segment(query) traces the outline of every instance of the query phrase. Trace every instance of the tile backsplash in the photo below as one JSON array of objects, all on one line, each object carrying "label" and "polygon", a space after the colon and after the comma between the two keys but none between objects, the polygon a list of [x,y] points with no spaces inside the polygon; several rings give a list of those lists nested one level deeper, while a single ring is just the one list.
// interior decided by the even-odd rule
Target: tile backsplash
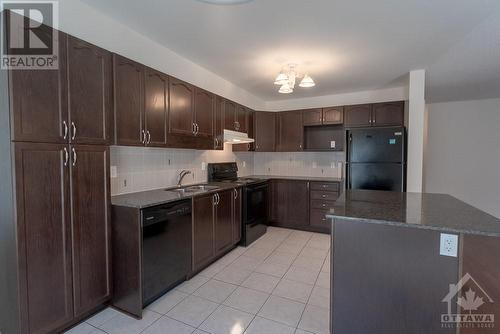
[{"label": "tile backsplash", "polygon": [[193,173],[184,177],[183,184],[206,182],[207,178],[206,164],[216,162],[237,162],[240,176],[253,175],[279,175],[343,177],[345,156],[343,152],[232,152],[231,145],[226,144],[223,151],[203,151],[187,149],[173,149],[112,146],[110,155],[112,169],[116,168],[116,174],[111,177],[111,194],[114,195],[168,187],[177,185],[179,172],[185,168]]},{"label": "tile backsplash", "polygon": [[253,174],[253,152],[232,152],[230,145],[226,144],[223,151],[201,151],[197,150],[133,147],[112,146],[110,158],[112,168],[116,166],[116,175],[112,175],[111,182],[111,191],[112,195],[169,187],[177,185],[179,172],[185,169],[193,173],[184,177],[183,184],[193,184],[207,181],[207,175],[206,164],[210,162],[237,162],[240,176]]}]

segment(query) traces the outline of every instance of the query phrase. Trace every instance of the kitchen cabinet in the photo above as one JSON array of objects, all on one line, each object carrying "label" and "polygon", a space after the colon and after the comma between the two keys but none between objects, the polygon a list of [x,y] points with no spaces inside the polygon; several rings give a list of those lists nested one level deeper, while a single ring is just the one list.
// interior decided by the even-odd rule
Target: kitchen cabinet
[{"label": "kitchen cabinet", "polygon": [[232,130],[233,131],[237,131],[237,123],[236,125],[237,117],[237,104],[229,100],[225,99],[224,108],[224,129]]},{"label": "kitchen cabinet", "polygon": [[211,142],[214,135],[214,117],[215,99],[215,95],[209,92],[199,88],[195,88],[195,100],[194,117],[193,117],[196,130],[195,135],[201,137],[209,138]]},{"label": "kitchen cabinet", "polygon": [[[247,110],[247,116],[248,122],[247,131],[249,138],[254,138],[254,112],[248,109]],[[242,144],[233,144],[232,147],[233,152],[242,151],[254,151],[255,149],[255,143],[246,143]]]},{"label": "kitchen cabinet", "polygon": [[264,152],[274,152],[276,149],[276,123],[277,113],[271,112],[263,112],[259,111],[254,113],[254,127],[255,151]]},{"label": "kitchen cabinet", "polygon": [[22,332],[41,333],[57,331],[81,315],[96,309],[109,300],[111,292],[110,280],[109,203],[109,149],[105,146],[32,143],[16,143],[14,147],[15,153],[18,241],[20,288],[20,303]]},{"label": "kitchen cabinet", "polygon": [[234,223],[233,208],[234,191],[231,189],[215,194],[216,198],[215,211],[215,247],[216,255],[222,254],[233,245],[233,227]]},{"label": "kitchen cabinet", "polygon": [[247,133],[248,131],[248,116],[249,112],[248,109],[243,106],[239,105],[237,105],[235,117],[236,123],[236,131]]},{"label": "kitchen cabinet", "polygon": [[404,125],[404,101],[399,101],[397,102],[393,102],[370,104],[347,106],[345,107],[346,123],[346,127],[361,127],[384,126],[400,126]]},{"label": "kitchen cabinet", "polygon": [[337,199],[340,194],[340,183],[336,182],[311,182],[310,185],[310,220],[309,218],[311,228],[319,232],[329,233],[330,229],[330,223],[326,217],[326,215]]},{"label": "kitchen cabinet", "polygon": [[108,144],[112,136],[112,98],[111,53],[105,50],[71,36],[58,32],[60,53],[59,62],[59,69],[43,71],[39,70],[9,70],[10,81],[9,88],[11,100],[11,112],[13,124],[13,141],[21,141],[59,143],[92,144]]},{"label": "kitchen cabinet", "polygon": [[74,308],[75,316],[83,315],[97,306],[106,302],[111,296],[110,233],[110,198],[108,169],[109,165],[109,149],[105,146],[72,146],[71,171],[71,181],[73,264],[73,274]]},{"label": "kitchen cabinet", "polygon": [[214,207],[216,202],[213,194],[208,194],[208,195],[193,197],[193,264],[192,262],[193,271],[199,270],[212,261],[215,256],[215,252],[214,241],[215,237],[214,222]]},{"label": "kitchen cabinet", "polygon": [[225,253],[240,241],[241,237],[241,189],[228,189],[215,193],[193,197],[193,272],[199,271]]},{"label": "kitchen cabinet", "polygon": [[68,40],[68,62],[67,67],[68,93],[69,97],[68,102],[69,118],[71,129],[71,142],[75,144],[109,144],[111,140],[112,124],[112,56],[110,52],[69,35]]},{"label": "kitchen cabinet", "polygon": [[270,201],[269,205],[270,209],[270,221],[279,226],[293,228],[303,226],[307,226],[309,221],[309,198],[308,181],[286,180],[272,180],[270,184]]},{"label": "kitchen cabinet", "polygon": [[195,88],[191,85],[175,78],[171,78],[170,83],[170,100],[169,123],[169,134],[176,134],[192,136],[195,132],[195,128],[193,119],[194,111],[194,92]]},{"label": "kitchen cabinet", "polygon": [[225,101],[222,97],[218,96],[216,98],[216,102],[214,120],[214,150],[224,150],[224,140],[223,136],[224,124],[224,109]]},{"label": "kitchen cabinet", "polygon": [[169,77],[161,72],[146,67],[144,77],[144,123],[143,141],[146,146],[166,147],[167,143],[167,128],[169,100]]},{"label": "kitchen cabinet", "polygon": [[20,315],[21,333],[42,333],[53,332],[73,319],[73,292],[71,230],[69,167],[66,161],[67,144],[15,143],[15,153],[16,179],[15,183],[17,206],[17,227],[19,270]]},{"label": "kitchen cabinet", "polygon": [[126,58],[115,54],[113,60],[114,69],[115,121],[115,140],[117,145],[138,146],[166,146],[166,129],[168,114],[168,76],[162,73]]},{"label": "kitchen cabinet", "polygon": [[303,151],[303,134],[302,111],[288,111],[279,113],[277,117],[277,140],[276,151],[284,152]]},{"label": "kitchen cabinet", "polygon": [[343,107],[331,107],[329,108],[304,110],[302,111],[303,119],[303,126],[327,125],[338,124],[343,124],[344,117],[344,112]]}]

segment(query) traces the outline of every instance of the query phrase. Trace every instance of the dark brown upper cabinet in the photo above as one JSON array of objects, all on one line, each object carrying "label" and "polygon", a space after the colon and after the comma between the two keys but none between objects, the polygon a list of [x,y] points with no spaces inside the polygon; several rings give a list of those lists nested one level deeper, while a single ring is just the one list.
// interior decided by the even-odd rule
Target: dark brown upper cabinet
[{"label": "dark brown upper cabinet", "polygon": [[105,50],[71,36],[58,32],[59,46],[59,70],[37,70],[9,71],[9,86],[11,98],[11,108],[13,124],[13,141],[19,141],[45,142],[52,143],[102,144],[109,144],[112,136],[112,72],[111,53]]},{"label": "dark brown upper cabinet", "polygon": [[[245,111],[247,112],[248,126],[248,131],[247,131],[249,138],[254,138],[255,134],[254,133],[254,113],[252,110],[248,109]],[[233,144],[232,147],[233,152],[242,151],[254,151],[255,149],[255,143],[246,143],[242,144]]]},{"label": "dark brown upper cabinet", "polygon": [[344,118],[344,112],[343,107],[331,107],[329,108],[304,110],[302,111],[303,119],[303,125],[305,126],[324,125],[343,124]]},{"label": "dark brown upper cabinet", "polygon": [[361,127],[384,126],[400,126],[404,125],[404,101],[397,101],[399,102],[394,102],[370,104],[347,106],[345,107],[346,123],[346,127]]},{"label": "dark brown upper cabinet", "polygon": [[194,101],[195,89],[192,85],[172,77],[170,81],[170,100],[169,123],[168,134],[186,135],[190,136],[194,135],[196,131],[193,118],[194,112]]},{"label": "dark brown upper cabinet", "polygon": [[403,100],[398,102],[382,103],[373,104],[372,115],[372,126],[400,126],[404,125],[404,104]]},{"label": "dark brown upper cabinet", "polygon": [[288,111],[286,112],[280,112],[277,117],[277,142],[276,151],[286,152],[301,151],[303,150],[303,132],[302,111]]},{"label": "dark brown upper cabinet", "polygon": [[226,129],[236,131],[237,126],[236,125],[237,117],[236,119],[237,108],[237,104],[229,100],[225,100],[224,109],[224,129]]},{"label": "dark brown upper cabinet", "polygon": [[255,141],[254,143],[255,151],[266,152],[272,152],[276,150],[276,121],[278,113],[270,112],[263,112],[259,111],[254,113],[254,137]]},{"label": "dark brown upper cabinet", "polygon": [[205,90],[196,87],[195,90],[194,115],[195,135],[201,137],[206,137],[212,139],[214,135],[214,118],[215,100],[215,95]]},{"label": "dark brown upper cabinet", "polygon": [[345,107],[346,123],[346,127],[362,127],[371,126],[372,120],[372,104],[364,104],[362,105],[353,105]]},{"label": "dark brown upper cabinet", "polygon": [[110,199],[108,167],[109,163],[109,149],[105,146],[76,145],[71,147],[71,193],[72,205],[73,285],[74,307],[75,316],[83,315],[92,310],[97,306],[106,302],[111,296],[110,229]]},{"label": "dark brown upper cabinet", "polygon": [[113,55],[114,77],[114,99],[115,127],[115,140],[117,145],[125,145],[140,146],[144,145],[144,128],[145,124],[144,115],[144,66],[127,58],[115,54]]},{"label": "dark brown upper cabinet", "polygon": [[[12,132],[12,141],[22,141],[56,143],[68,143],[69,137],[67,79],[67,35],[61,32],[57,33],[59,49],[59,68],[55,70],[9,70],[9,91],[11,108]],[[51,29],[48,33],[52,33]]]},{"label": "dark brown upper cabinet", "polygon": [[152,146],[165,147],[167,143],[166,132],[168,115],[169,77],[162,73],[126,58],[115,54],[113,58],[114,71],[115,123],[115,140],[117,145],[140,146]]},{"label": "dark brown upper cabinet", "polygon": [[241,132],[247,133],[248,129],[248,118],[249,110],[243,106],[239,105],[237,105],[235,117],[236,122],[236,126],[235,130]]},{"label": "dark brown upper cabinet", "polygon": [[224,109],[225,101],[222,97],[218,96],[216,98],[216,102],[214,120],[214,149],[219,150],[224,150],[224,140],[223,136],[224,122]]},{"label": "dark brown upper cabinet", "polygon": [[111,140],[112,122],[112,56],[110,52],[69,35],[68,42],[68,75],[69,113],[71,132],[70,140],[73,144],[109,144]]},{"label": "dark brown upper cabinet", "polygon": [[145,106],[144,111],[145,125],[143,138],[145,145],[150,146],[165,147],[167,143],[167,128],[169,100],[169,77],[161,72],[146,67],[144,84]]}]

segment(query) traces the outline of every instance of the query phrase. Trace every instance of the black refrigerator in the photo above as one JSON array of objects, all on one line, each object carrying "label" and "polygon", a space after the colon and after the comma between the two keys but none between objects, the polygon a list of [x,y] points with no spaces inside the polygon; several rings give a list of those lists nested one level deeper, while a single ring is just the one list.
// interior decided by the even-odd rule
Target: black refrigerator
[{"label": "black refrigerator", "polygon": [[346,168],[348,189],[358,189],[379,190],[398,191],[402,192],[406,191],[406,132],[404,127],[389,127],[385,128],[369,128],[351,129],[347,131],[347,163]]}]

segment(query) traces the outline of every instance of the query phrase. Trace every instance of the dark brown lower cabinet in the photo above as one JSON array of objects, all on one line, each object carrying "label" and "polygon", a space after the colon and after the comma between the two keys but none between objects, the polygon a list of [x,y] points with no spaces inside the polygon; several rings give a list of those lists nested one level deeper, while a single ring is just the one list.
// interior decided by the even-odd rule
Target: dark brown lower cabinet
[{"label": "dark brown lower cabinet", "polygon": [[96,309],[109,299],[111,291],[109,265],[109,177],[108,173],[109,149],[104,146],[75,146],[58,144],[16,143],[15,148],[16,191],[17,201],[19,272],[20,293],[21,333],[43,333],[58,332],[84,313]]},{"label": "dark brown lower cabinet", "polygon": [[270,209],[270,219],[272,224],[283,227],[298,228],[309,226],[309,181],[287,180],[272,180],[270,184],[270,201],[269,205]]},{"label": "dark brown lower cabinet", "polygon": [[212,262],[218,257],[222,255],[239,242],[241,238],[241,189],[229,189],[217,193],[205,195],[193,198],[193,272],[197,272]]}]

